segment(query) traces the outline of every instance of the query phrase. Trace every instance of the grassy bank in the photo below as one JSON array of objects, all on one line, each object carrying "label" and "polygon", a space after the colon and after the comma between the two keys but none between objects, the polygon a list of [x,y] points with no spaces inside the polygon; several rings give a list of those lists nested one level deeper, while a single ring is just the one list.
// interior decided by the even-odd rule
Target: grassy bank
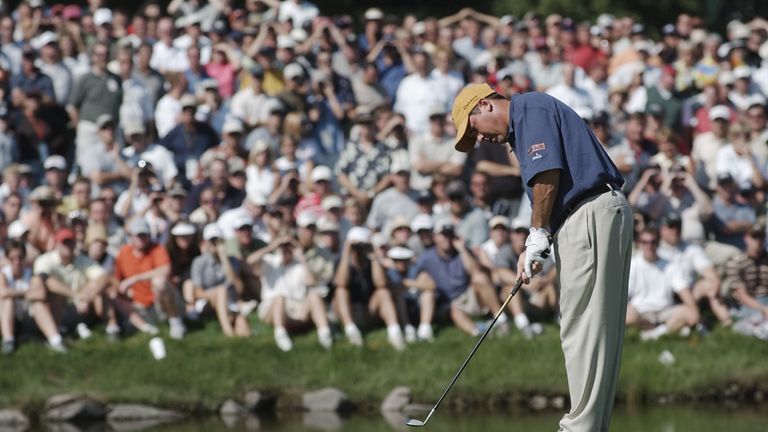
[{"label": "grassy bank", "polygon": [[[291,353],[281,353],[274,345],[269,327],[257,326],[255,336],[246,340],[224,339],[213,322],[181,341],[165,340],[169,357],[159,362],[152,359],[148,347],[149,336],[139,335],[110,345],[99,332],[90,340],[73,342],[67,355],[50,352],[38,342],[25,344],[12,356],[0,358],[0,406],[40,406],[49,395],[66,392],[89,392],[111,401],[135,401],[177,406],[200,406],[214,408],[225,399],[252,389],[271,390],[281,394],[298,395],[304,390],[332,386],[342,389],[355,401],[379,401],[396,385],[409,385],[416,400],[431,403],[437,398],[475,341],[451,328],[439,332],[436,343],[412,345],[404,353],[396,353],[387,344],[382,330],[366,335],[366,349],[357,349],[339,340],[331,351],[322,351],[313,333],[294,338],[295,346]],[[705,337],[671,338],[642,344],[635,333],[628,333],[619,390],[620,397],[633,401],[645,395],[672,394],[706,394],[715,389],[723,389],[734,383],[768,389],[768,344],[720,329]],[[486,340],[451,394],[477,400],[494,396],[537,392],[547,394],[566,394],[567,388],[557,328],[551,325],[542,337],[528,342],[517,331],[507,337]],[[656,359],[665,348],[677,358],[672,366],[664,366]]]}]

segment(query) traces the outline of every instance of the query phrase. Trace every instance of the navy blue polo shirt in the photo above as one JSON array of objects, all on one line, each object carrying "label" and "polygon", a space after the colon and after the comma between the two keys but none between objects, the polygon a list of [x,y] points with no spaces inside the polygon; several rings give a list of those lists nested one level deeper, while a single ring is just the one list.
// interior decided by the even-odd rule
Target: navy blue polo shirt
[{"label": "navy blue polo shirt", "polygon": [[533,179],[539,173],[554,169],[561,169],[559,186],[549,223],[551,232],[555,232],[565,219],[569,207],[577,204],[576,199],[585,192],[607,183],[620,187],[625,181],[598,140],[581,117],[569,107],[553,97],[543,93],[533,92],[512,96],[510,103],[509,113],[510,123],[509,140],[520,163],[522,179],[531,202]]},{"label": "navy blue polo shirt", "polygon": [[410,271],[412,278],[424,271],[431,276],[435,283],[439,301],[445,299],[452,301],[463,294],[469,286],[471,277],[465,268],[459,254],[444,258],[439,255],[435,247],[432,247],[422,254]]}]

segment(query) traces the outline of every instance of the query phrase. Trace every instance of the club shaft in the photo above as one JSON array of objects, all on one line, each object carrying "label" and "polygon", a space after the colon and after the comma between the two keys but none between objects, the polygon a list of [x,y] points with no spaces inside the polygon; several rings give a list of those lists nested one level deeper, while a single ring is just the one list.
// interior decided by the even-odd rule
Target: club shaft
[{"label": "club shaft", "polygon": [[504,312],[508,304],[523,284],[522,278],[517,280],[511,292],[502,305],[500,309],[484,332],[478,340],[469,354],[443,393],[440,397],[427,418],[427,421],[440,405],[467,365],[474,355],[481,344],[492,329],[495,323]]}]

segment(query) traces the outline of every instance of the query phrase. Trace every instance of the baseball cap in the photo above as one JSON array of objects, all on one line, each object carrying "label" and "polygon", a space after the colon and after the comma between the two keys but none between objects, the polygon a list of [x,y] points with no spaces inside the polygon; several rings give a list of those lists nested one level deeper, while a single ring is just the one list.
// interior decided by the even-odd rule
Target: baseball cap
[{"label": "baseball cap", "polygon": [[410,224],[405,217],[401,215],[397,215],[388,223],[390,232],[392,232],[400,228],[406,228],[411,230]]},{"label": "baseball cap", "polygon": [[197,106],[197,102],[194,96],[190,94],[186,94],[181,97],[180,102],[182,109],[189,108],[196,108]]},{"label": "baseball cap", "polygon": [[439,221],[434,225],[433,230],[434,233],[444,233],[448,232],[456,230],[455,229],[455,227],[453,223],[448,219],[444,219]]},{"label": "baseball cap", "polygon": [[150,234],[151,232],[148,222],[142,218],[137,218],[132,221],[129,228],[129,232],[133,235]]},{"label": "baseball cap", "polygon": [[443,105],[439,104],[434,104],[429,108],[428,115],[430,119],[434,117],[444,117],[446,113],[446,111]]},{"label": "baseball cap", "polygon": [[277,48],[280,49],[292,49],[296,47],[296,43],[295,40],[288,35],[278,35],[277,40]]},{"label": "baseball cap", "polygon": [[710,108],[708,116],[711,122],[717,119],[730,120],[730,110],[727,106],[723,105],[717,105],[711,108]]},{"label": "baseball cap", "polygon": [[304,76],[304,70],[299,64],[295,63],[291,63],[286,65],[283,71],[283,75],[286,80],[291,80],[300,77]]},{"label": "baseball cap", "polygon": [[504,216],[498,215],[493,217],[492,217],[489,222],[489,228],[493,229],[494,228],[500,225],[509,230],[510,224],[509,218],[508,218]]},{"label": "baseball cap", "polygon": [[368,228],[357,226],[350,228],[347,234],[347,238],[352,244],[361,243],[370,243],[372,233]]},{"label": "baseball cap", "polygon": [[474,108],[479,100],[495,93],[494,89],[485,82],[480,84],[470,84],[464,87],[455,98],[451,113],[451,115],[457,131],[455,142],[455,149],[461,152],[468,152],[473,149],[476,141],[474,137],[466,136],[468,129],[468,118],[470,113]]},{"label": "baseball cap", "polygon": [[319,166],[314,167],[311,173],[312,182],[325,181],[330,181],[332,177],[332,173],[329,167],[321,165],[317,165]]},{"label": "baseball cap", "polygon": [[56,242],[61,243],[65,241],[72,240],[76,238],[75,234],[73,230],[69,228],[61,228],[56,232],[55,237]]},{"label": "baseball cap", "polygon": [[764,234],[766,233],[766,229],[764,225],[759,223],[756,223],[751,226],[749,230],[749,234]]},{"label": "baseball cap", "polygon": [[244,131],[243,125],[239,120],[230,118],[225,121],[222,128],[222,134],[229,134],[238,133],[242,134]]},{"label": "baseball cap", "polygon": [[520,230],[528,231],[530,227],[530,225],[529,221],[524,218],[518,217],[512,220],[510,224],[511,229],[515,231]]},{"label": "baseball cap", "polygon": [[253,222],[252,218],[246,215],[243,215],[237,218],[236,218],[232,226],[236,229],[240,229],[240,228],[253,226]]},{"label": "baseball cap", "polygon": [[364,19],[367,20],[371,21],[376,20],[382,20],[384,17],[384,15],[380,8],[370,8],[365,11],[364,15]]},{"label": "baseball cap", "polygon": [[663,36],[677,36],[678,34],[675,24],[670,23],[663,26],[661,31]]},{"label": "baseball cap", "polygon": [[108,114],[101,114],[96,120],[96,122],[98,129],[103,129],[107,127],[111,127],[114,126],[114,118],[112,115]]},{"label": "baseball cap", "polygon": [[413,232],[417,232],[422,230],[426,230],[430,231],[433,230],[434,226],[431,216],[427,214],[422,213],[415,216],[411,222],[410,228]]},{"label": "baseball cap", "polygon": [[187,195],[187,191],[179,184],[174,184],[167,192],[169,196],[176,197],[185,196]]},{"label": "baseball cap", "polygon": [[415,256],[414,252],[408,248],[404,247],[397,246],[397,247],[392,248],[387,251],[387,255],[390,259],[403,261],[410,260]]},{"label": "baseball cap", "polygon": [[673,227],[680,227],[682,223],[681,219],[679,215],[675,213],[669,213],[669,214],[662,216],[660,220],[660,225],[664,226]]},{"label": "baseball cap", "polygon": [[464,199],[468,193],[465,185],[463,181],[456,179],[447,184],[445,188],[445,192],[449,199],[455,198],[460,199],[458,198]]},{"label": "baseball cap", "polygon": [[142,121],[131,121],[124,125],[123,130],[125,136],[142,135],[146,133],[146,129]]},{"label": "baseball cap", "polygon": [[88,246],[97,241],[100,241],[106,243],[108,239],[108,235],[106,227],[104,224],[89,224],[86,230],[85,235],[85,245]]},{"label": "baseball cap", "polygon": [[755,106],[765,106],[768,102],[764,96],[758,93],[757,93],[750,95],[747,99],[748,108],[751,108]]},{"label": "baseball cap", "polygon": [[296,219],[296,223],[298,227],[305,228],[312,226],[316,226],[317,222],[316,218],[311,212],[304,212],[300,213]]},{"label": "baseball cap", "polygon": [[171,229],[170,234],[174,236],[184,236],[193,235],[196,233],[196,229],[194,225],[190,223],[184,222],[179,222]]},{"label": "baseball cap", "polygon": [[404,172],[410,174],[411,168],[409,164],[407,162],[403,161],[400,161],[393,163],[390,168],[390,173],[396,174],[402,172]]},{"label": "baseball cap", "polygon": [[322,218],[318,220],[317,225],[318,232],[322,233],[335,232],[339,232],[339,224],[336,222],[327,218]]},{"label": "baseball cap", "polygon": [[101,8],[96,10],[93,14],[93,22],[96,27],[101,26],[107,24],[111,24],[113,19],[113,15],[111,10],[107,8]]},{"label": "baseball cap", "polygon": [[223,235],[222,231],[217,223],[209,223],[204,227],[203,234],[203,239],[207,241],[214,239],[222,239]]},{"label": "baseball cap", "polygon": [[331,195],[324,198],[321,203],[322,208],[326,211],[329,211],[333,209],[339,209],[343,208],[343,201],[339,196],[335,195]]},{"label": "baseball cap", "polygon": [[29,227],[25,223],[20,220],[16,220],[9,224],[7,229],[8,237],[12,239],[20,239],[25,233],[29,232]]},{"label": "baseball cap", "polygon": [[733,72],[735,79],[750,79],[751,75],[751,71],[749,67],[747,66],[739,66],[734,69]]},{"label": "baseball cap", "polygon": [[44,170],[56,169],[62,171],[66,171],[66,161],[63,156],[57,155],[52,155],[45,159],[44,164]]}]

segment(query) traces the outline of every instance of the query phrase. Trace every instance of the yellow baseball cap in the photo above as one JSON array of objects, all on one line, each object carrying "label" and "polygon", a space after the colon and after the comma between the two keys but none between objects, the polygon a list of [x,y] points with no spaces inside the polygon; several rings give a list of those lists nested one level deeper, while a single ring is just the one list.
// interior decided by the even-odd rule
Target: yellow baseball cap
[{"label": "yellow baseball cap", "polygon": [[495,93],[495,90],[487,83],[471,84],[464,87],[455,98],[451,113],[457,131],[455,149],[461,152],[468,152],[474,148],[475,138],[466,136],[468,128],[468,118],[470,113],[477,104],[479,100]]}]

